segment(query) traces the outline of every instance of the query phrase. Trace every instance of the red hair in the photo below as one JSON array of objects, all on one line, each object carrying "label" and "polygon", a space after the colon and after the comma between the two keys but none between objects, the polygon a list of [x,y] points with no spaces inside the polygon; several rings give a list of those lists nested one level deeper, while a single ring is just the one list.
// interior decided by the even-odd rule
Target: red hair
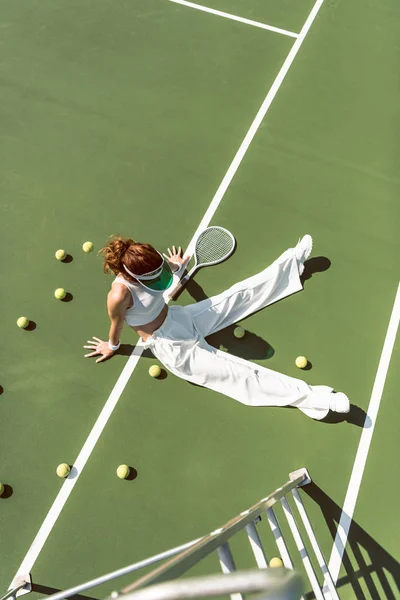
[{"label": "red hair", "polygon": [[98,253],[104,257],[104,272],[117,274],[123,273],[126,278],[136,281],[124,269],[124,265],[133,273],[140,275],[150,272],[160,267],[162,259],[157,251],[149,244],[144,244],[136,242],[132,239],[114,234],[109,237],[105,246]]}]

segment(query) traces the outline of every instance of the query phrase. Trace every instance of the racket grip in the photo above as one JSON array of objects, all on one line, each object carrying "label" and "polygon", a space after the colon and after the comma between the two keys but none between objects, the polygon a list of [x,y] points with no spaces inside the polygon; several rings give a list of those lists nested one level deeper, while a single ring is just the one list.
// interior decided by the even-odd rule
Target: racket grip
[{"label": "racket grip", "polygon": [[189,278],[186,275],[185,277],[181,279],[177,285],[172,291],[169,295],[169,298],[173,300],[177,297],[185,286]]}]

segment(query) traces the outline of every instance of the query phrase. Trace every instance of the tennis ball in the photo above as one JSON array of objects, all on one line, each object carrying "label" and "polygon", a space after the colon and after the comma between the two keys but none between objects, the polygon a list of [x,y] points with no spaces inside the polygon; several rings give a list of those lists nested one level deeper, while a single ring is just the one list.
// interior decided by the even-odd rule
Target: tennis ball
[{"label": "tennis ball", "polygon": [[307,366],[308,362],[306,357],[302,356],[298,356],[295,361],[296,366],[301,369],[305,368]]},{"label": "tennis ball", "polygon": [[160,366],[156,365],[153,365],[149,368],[149,372],[150,376],[155,378],[159,377],[161,373],[161,369]]},{"label": "tennis ball", "polygon": [[65,478],[69,475],[70,471],[71,470],[69,465],[65,463],[59,464],[56,470],[57,475],[61,478]]},{"label": "tennis ball", "polygon": [[64,288],[59,288],[55,290],[54,294],[55,298],[60,299],[64,299],[66,296],[66,292]]},{"label": "tennis ball", "polygon": [[58,260],[62,261],[63,260],[66,258],[67,254],[64,249],[60,249],[56,251],[55,256],[57,259]]},{"label": "tennis ball", "polygon": [[19,319],[18,317],[17,323],[18,327],[22,328],[26,328],[29,324],[29,320],[25,317],[20,317]]},{"label": "tennis ball", "polygon": [[119,466],[116,471],[117,475],[120,479],[124,479],[127,478],[130,472],[130,469],[128,465],[124,464],[123,464]]},{"label": "tennis ball", "polygon": [[0,483],[0,496],[2,496],[5,490],[5,487],[3,483]]},{"label": "tennis ball", "polygon": [[234,336],[239,339],[243,338],[245,334],[245,330],[241,327],[240,328],[239,326],[234,329]]},{"label": "tennis ball", "polygon": [[269,565],[272,568],[278,568],[283,566],[283,563],[280,557],[274,557],[270,560]]},{"label": "tennis ball", "polygon": [[93,243],[89,241],[88,241],[84,243],[82,247],[84,252],[88,253],[92,251],[93,249]]}]

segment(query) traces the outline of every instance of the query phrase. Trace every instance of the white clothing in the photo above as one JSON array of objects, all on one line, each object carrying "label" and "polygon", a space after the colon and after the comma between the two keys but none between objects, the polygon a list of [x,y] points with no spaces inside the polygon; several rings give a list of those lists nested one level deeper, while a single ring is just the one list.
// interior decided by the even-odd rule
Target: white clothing
[{"label": "white clothing", "polygon": [[125,312],[125,322],[130,326],[140,326],[149,323],[157,318],[165,306],[165,300],[162,293],[150,290],[144,287],[140,284],[129,281],[121,276],[117,276],[113,282],[119,282],[125,285],[130,290],[133,301],[133,306]]},{"label": "white clothing", "polygon": [[310,386],[301,380],[293,378],[240,358],[218,350],[206,342],[205,337],[239,321],[253,313],[277,301],[302,289],[299,272],[303,265],[296,257],[295,249],[288,249],[271,265],[259,273],[233,286],[221,294],[192,305],[170,307],[166,319],[160,328],[155,331],[145,344],[169,371],[181,378],[224,394],[244,404],[254,406],[295,406],[312,418],[321,419],[328,414],[333,388],[326,386]]}]

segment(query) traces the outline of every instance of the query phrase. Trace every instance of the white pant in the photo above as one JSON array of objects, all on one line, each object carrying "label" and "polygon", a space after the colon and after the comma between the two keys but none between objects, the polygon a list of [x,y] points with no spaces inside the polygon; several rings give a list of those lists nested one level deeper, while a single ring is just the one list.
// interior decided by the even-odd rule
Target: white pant
[{"label": "white pant", "polygon": [[332,388],[327,386],[310,386],[302,381],[263,367],[251,362],[218,350],[206,342],[205,337],[239,321],[259,310],[302,289],[299,272],[300,264],[295,255],[295,249],[288,249],[271,265],[259,273],[233,286],[221,294],[192,305],[170,307],[166,319],[160,328],[146,341],[146,345],[166,368],[178,377],[221,393],[247,405],[256,406],[295,406],[312,418],[321,419],[328,414]]}]

